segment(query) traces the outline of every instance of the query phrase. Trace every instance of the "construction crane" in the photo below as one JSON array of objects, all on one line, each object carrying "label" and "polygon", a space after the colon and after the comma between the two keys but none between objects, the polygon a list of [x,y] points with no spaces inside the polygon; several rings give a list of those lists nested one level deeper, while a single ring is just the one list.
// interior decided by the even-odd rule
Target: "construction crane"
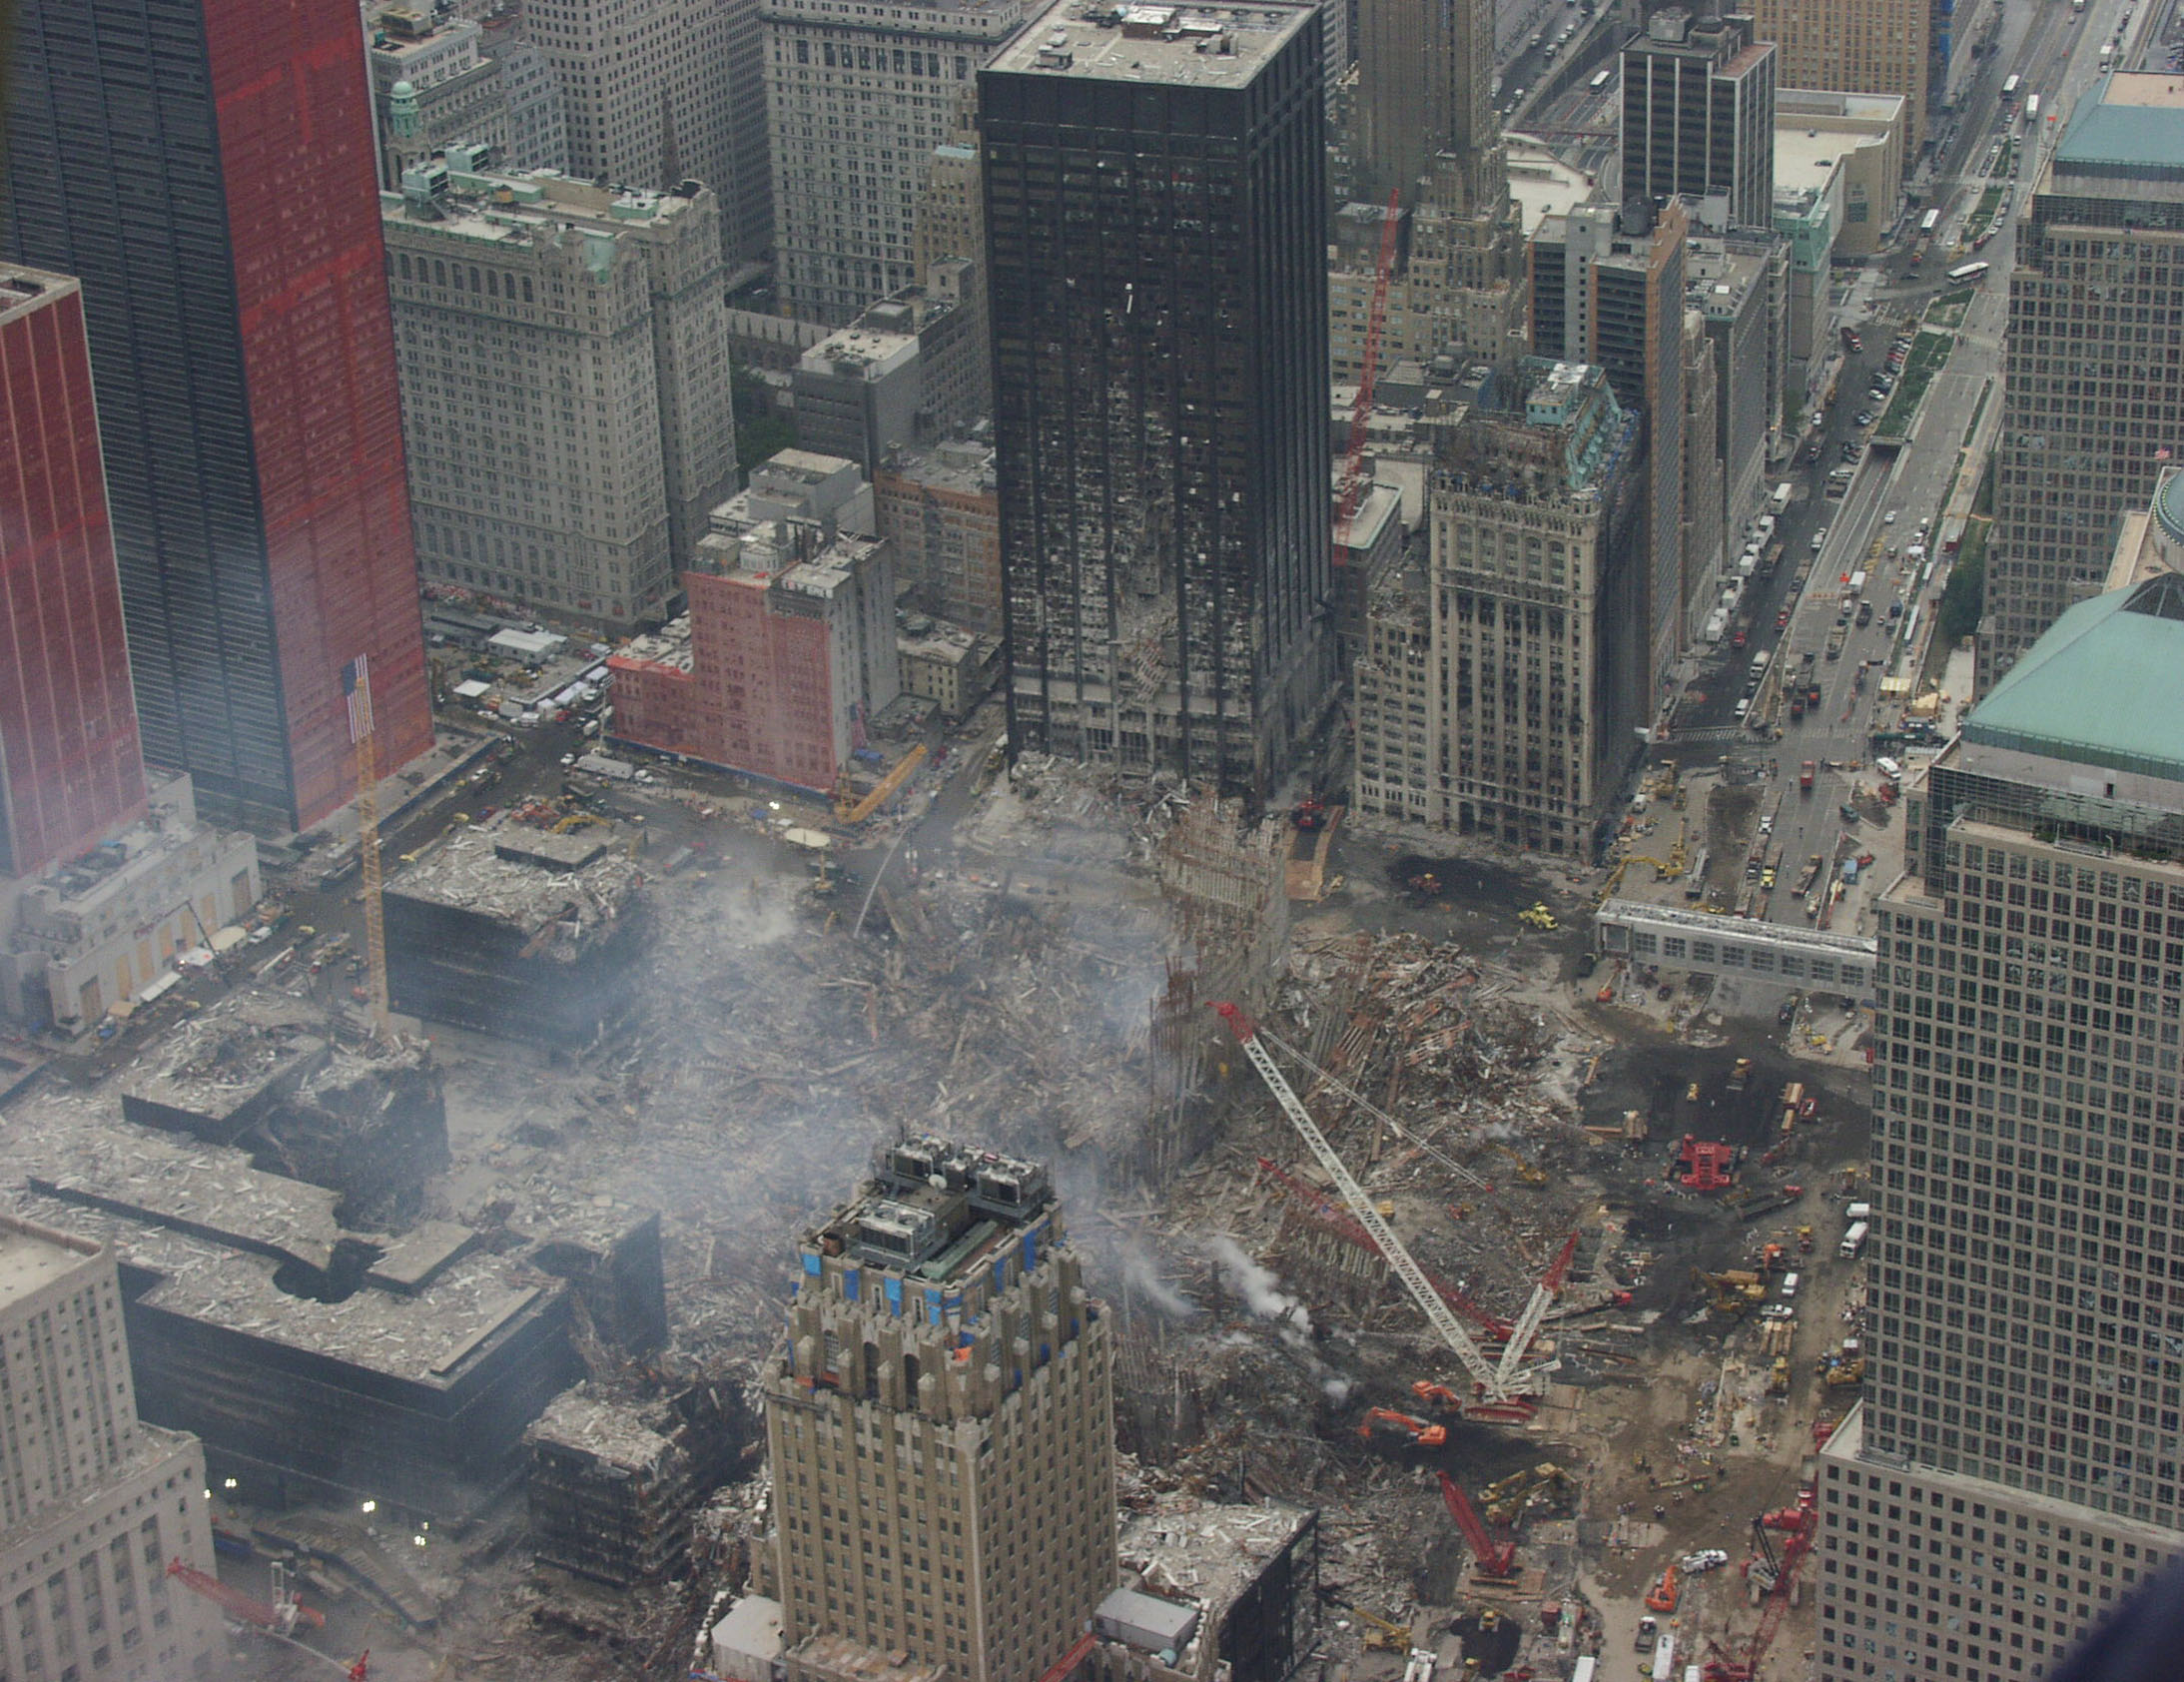
[{"label": "construction crane", "polygon": [[1491,1537],[1484,1523],[1461,1488],[1443,1471],[1438,1479],[1444,1503],[1473,1552],[1475,1572],[1481,1577],[1505,1580],[1514,1574],[1516,1547],[1514,1538],[1505,1536],[1498,1541]]},{"label": "construction crane", "polygon": [[1492,1183],[1425,1140],[1417,1137],[1363,1095],[1302,1053],[1262,1027],[1255,1030],[1270,1046],[1310,1072],[1327,1086],[1364,1112],[1406,1145],[1432,1158],[1450,1172],[1482,1192],[1491,1193],[1496,1189]]},{"label": "construction crane", "polygon": [[383,915],[380,846],[377,817],[374,729],[367,655],[360,654],[341,669],[342,684],[347,704],[352,744],[356,751],[358,824],[364,915],[366,940],[366,988],[372,1031],[378,1038],[392,1035]]},{"label": "construction crane", "polygon": [[1065,1653],[1062,1657],[1041,1676],[1040,1682],[1064,1682],[1092,1650],[1098,1639],[1096,1632],[1088,1629]]},{"label": "construction crane", "polygon": [[273,1602],[262,1601],[219,1581],[216,1576],[193,1567],[178,1556],[169,1563],[167,1573],[201,1596],[214,1602],[232,1619],[288,1636],[301,1624],[317,1630],[325,1628],[325,1615],[301,1602],[294,1590],[287,1586],[285,1569],[277,1561],[274,1567]]},{"label": "construction crane", "polygon": [[[1371,1235],[1383,1259],[1472,1377],[1481,1398],[1468,1412],[1481,1417],[1530,1417],[1529,1399],[1545,1383],[1541,1374],[1498,1371],[1445,1302],[1325,1137],[1274,1062],[1262,1033],[1240,1006],[1225,1002],[1214,1005],[1291,1123],[1340,1192],[1356,1220]],[[1503,1366],[1511,1366],[1505,1350]]]},{"label": "construction crane", "polygon": [[1336,517],[1334,552],[1338,566],[1349,541],[1351,525],[1364,494],[1363,455],[1377,374],[1377,363],[1400,220],[1400,191],[1391,191],[1385,210],[1357,396],[1353,408],[1350,435]]},{"label": "construction crane", "polygon": [[[1326,1230],[1373,1255],[1381,1255],[1377,1244],[1365,1229],[1321,1193],[1264,1158],[1258,1158],[1258,1167],[1297,1203],[1308,1208],[1312,1220]],[[1490,1311],[1461,1290],[1420,1266],[1431,1285],[1449,1306],[1481,1328],[1487,1339],[1497,1344],[1507,1341],[1514,1323]],[[1451,1394],[1445,1387],[1421,1381],[1413,1385],[1414,1392],[1427,1399],[1438,1399],[1428,1392]]]},{"label": "construction crane", "polygon": [[1556,1259],[1536,1286],[1503,1351],[1495,1377],[1494,1388],[1505,1390],[1517,1380],[1524,1357],[1537,1333],[1551,1304],[1561,1295],[1581,1234],[1574,1230]]},{"label": "construction crane", "polygon": [[870,792],[861,798],[854,795],[845,773],[833,796],[836,820],[849,827],[863,822],[900,788],[926,756],[926,745],[922,742],[913,746],[895,766],[887,772]]},{"label": "construction crane", "polygon": [[1799,1523],[1786,1537],[1778,1555],[1766,1524],[1756,1520],[1754,1530],[1762,1556],[1752,1563],[1755,1575],[1764,1573],[1765,1595],[1759,1624],[1741,1659],[1730,1655],[1715,1645],[1716,1656],[1703,1671],[1704,1682],[1757,1682],[1759,1668],[1798,1596],[1797,1573],[1814,1542],[1818,1520],[1817,1507],[1802,1504]]}]

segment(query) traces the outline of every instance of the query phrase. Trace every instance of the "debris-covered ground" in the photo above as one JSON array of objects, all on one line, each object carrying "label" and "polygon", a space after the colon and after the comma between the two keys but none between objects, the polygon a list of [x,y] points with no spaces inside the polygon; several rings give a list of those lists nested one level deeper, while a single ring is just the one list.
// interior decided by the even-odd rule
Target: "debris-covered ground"
[{"label": "debris-covered ground", "polygon": [[[653,943],[633,1016],[587,1048],[539,1048],[437,1032],[451,1168],[426,1186],[424,1214],[479,1227],[548,1228],[573,1209],[661,1211],[674,1343],[641,1382],[747,1386],[778,1328],[797,1232],[856,1182],[876,1140],[912,1128],[1054,1162],[1072,1231],[1115,1316],[1123,1507],[1277,1496],[1321,1510],[1324,1655],[1357,1677],[1398,1676],[1412,1641],[1480,1657],[1486,1675],[1542,1661],[1562,1643],[1627,1651],[1641,1600],[1673,1558],[1720,1547],[1732,1564],[1686,1583],[1679,1613],[1725,1643],[1753,1626],[1741,1571],[1753,1516],[1792,1505],[1815,1410],[1842,1402],[1814,1388],[1813,1359],[1843,1334],[1852,1269],[1832,1257],[1841,1222],[1825,1205],[1863,1154],[1853,1079],[1790,1060],[1758,1023],[1709,1023],[1699,1000],[1677,1022],[1602,1007],[1574,974],[1587,923],[1573,883],[1484,858],[1429,858],[1345,831],[1332,850],[1327,901],[1292,907],[1279,892],[1287,831],[1245,832],[1171,784],[1127,794],[1047,765],[992,793],[958,826],[959,847],[909,850],[870,888],[878,856],[818,879],[771,845],[728,834],[704,868],[651,882]],[[436,1629],[371,1633],[374,1675],[545,1681],[683,1675],[708,1614],[745,1568],[764,1484],[755,1446],[704,1516],[689,1564],[666,1585],[621,1595],[532,1564],[517,1510],[465,1540]],[[1449,1410],[1471,1379],[1392,1276],[1210,1007],[1232,997],[1257,1019],[1282,1068],[1374,1205],[1490,1352],[1576,1238],[1532,1359],[1555,1362],[1529,1424],[1474,1423]],[[1802,1308],[1789,1394],[1756,1344],[1760,1315],[1717,1316],[1693,1274],[1740,1270],[1774,1242],[1796,1256],[1800,1225],[1817,1229]],[[1516,1538],[1508,1582],[1483,1585],[1442,1496],[1442,1472]],[[1739,1148],[1736,1185],[1705,1197],[1676,1184],[1675,1154],[1686,1133]],[[1817,1101],[1783,1133],[1784,1087],[1797,1080]],[[1429,1444],[1373,1409],[1410,1416],[1446,1436]]]}]

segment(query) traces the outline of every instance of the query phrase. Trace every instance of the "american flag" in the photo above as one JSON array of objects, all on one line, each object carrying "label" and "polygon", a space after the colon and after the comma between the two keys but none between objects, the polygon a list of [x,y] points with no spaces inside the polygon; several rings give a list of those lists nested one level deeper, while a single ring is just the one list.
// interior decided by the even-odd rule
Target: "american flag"
[{"label": "american flag", "polygon": [[367,655],[361,654],[342,667],[342,686],[347,701],[352,744],[359,743],[373,730]]},{"label": "american flag", "polygon": [[2172,452],[2170,446],[2164,445],[2156,449],[2153,458],[2157,461],[2166,461],[2171,458]]}]

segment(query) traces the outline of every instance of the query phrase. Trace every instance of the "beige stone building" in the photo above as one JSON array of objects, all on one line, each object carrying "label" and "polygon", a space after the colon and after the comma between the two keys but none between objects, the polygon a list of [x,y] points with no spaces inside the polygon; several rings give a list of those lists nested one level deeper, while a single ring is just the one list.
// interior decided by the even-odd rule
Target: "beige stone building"
[{"label": "beige stone building", "polygon": [[1757,39],[1777,44],[1779,85],[1783,88],[1900,96],[1906,104],[1906,157],[1914,159],[1924,139],[1931,39],[1931,0],[1751,0]]},{"label": "beige stone building", "polygon": [[1432,482],[1429,559],[1423,576],[1398,574],[1376,590],[1354,675],[1355,803],[1368,811],[1553,855],[1591,857],[1594,830],[1616,796],[1646,708],[1640,623],[1646,581],[1635,539],[1641,507],[1637,418],[1619,407],[1601,369],[1534,360],[1519,369],[1527,391],[1522,417],[1471,414],[1449,429]]},{"label": "beige stone building", "polygon": [[732,258],[755,258],[768,244],[772,216],[758,0],[524,0],[525,26],[561,83],[570,172],[580,177],[664,192],[692,178],[712,189],[723,210],[717,231]]},{"label": "beige stone building", "polygon": [[1720,393],[1717,362],[1702,313],[1687,308],[1683,325],[1683,490],[1681,512],[1683,523],[1683,598],[1684,632],[1687,644],[1700,638],[1706,620],[1725,585],[1723,561],[1728,532],[1723,488],[1724,466],[1718,445]]},{"label": "beige stone building", "polygon": [[776,172],[776,252],[781,306],[799,319],[844,326],[869,305],[927,278],[917,264],[914,226],[937,149],[957,134],[962,102],[981,68],[1022,29],[1029,9],[1021,0],[918,0],[896,8],[856,8],[825,0],[763,0],[770,146]]},{"label": "beige stone building", "polygon": [[894,543],[898,580],[924,609],[977,633],[999,635],[1003,629],[1003,590],[998,486],[991,444],[952,440],[929,450],[899,452],[874,478],[879,533]]},{"label": "beige stone building", "polygon": [[196,1437],[144,1423],[137,1415],[115,1257],[98,1245],[0,1213],[0,1676],[86,1682],[224,1682],[232,1676],[219,1607],[166,1574],[171,1561],[211,1574],[215,1566],[203,1451]]},{"label": "beige stone building", "polygon": [[1045,1167],[915,1137],[877,1151],[873,1176],[855,1197],[805,1234],[784,1347],[762,1380],[775,1503],[774,1566],[788,1682],[849,1682],[895,1668],[968,1682],[1034,1682],[1071,1647],[1117,1582],[1110,1343],[1103,1307],[1089,1295]]},{"label": "beige stone building", "polygon": [[1907,166],[1907,101],[1901,96],[1785,88],[1777,93],[1777,184],[1820,189],[1834,198],[1840,211],[1833,249],[1838,255],[1868,257],[1877,252],[1894,222]]},{"label": "beige stone building", "polygon": [[621,629],[664,614],[713,506],[735,491],[737,471],[718,201],[702,187],[691,197],[615,191],[549,174],[503,175],[469,169],[465,149],[451,149],[447,162],[408,172],[401,193],[380,196],[420,575],[487,592],[549,614]]}]

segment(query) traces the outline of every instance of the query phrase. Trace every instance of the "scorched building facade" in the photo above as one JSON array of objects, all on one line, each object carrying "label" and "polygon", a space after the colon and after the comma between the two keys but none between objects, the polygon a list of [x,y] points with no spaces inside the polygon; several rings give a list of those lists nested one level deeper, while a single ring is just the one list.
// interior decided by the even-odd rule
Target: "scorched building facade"
[{"label": "scorched building facade", "polygon": [[1285,4],[1238,14],[1152,6],[1080,18],[1059,7],[1038,20],[980,78],[996,378],[996,433],[1015,743],[1139,772],[1166,766],[1234,792],[1261,792],[1317,717],[1331,678],[1329,460],[1326,413],[1325,151],[1317,12]]}]

